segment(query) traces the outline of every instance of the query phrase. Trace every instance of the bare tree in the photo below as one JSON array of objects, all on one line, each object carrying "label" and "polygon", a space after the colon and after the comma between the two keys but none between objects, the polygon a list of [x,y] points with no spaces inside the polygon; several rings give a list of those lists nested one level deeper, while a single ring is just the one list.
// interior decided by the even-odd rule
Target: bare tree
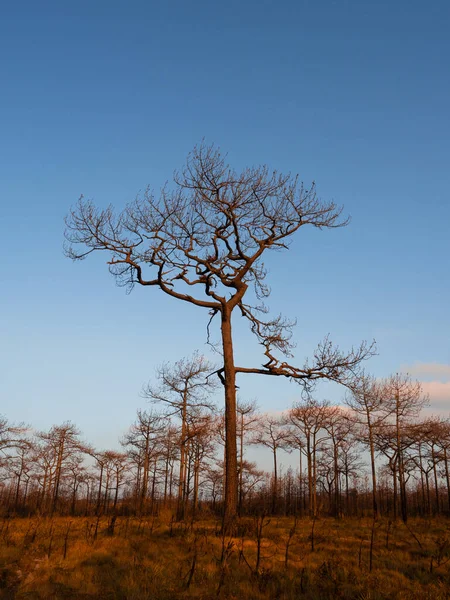
[{"label": "bare tree", "polygon": [[353,411],[358,422],[363,424],[363,437],[369,448],[371,464],[372,484],[372,500],[374,519],[378,518],[379,510],[378,506],[375,455],[375,434],[378,429],[386,418],[387,414],[383,409],[383,396],[381,392],[381,385],[370,376],[364,375],[357,382],[350,395],[346,396],[345,400],[347,404]]},{"label": "bare tree", "polygon": [[[16,479],[16,487],[14,503],[14,510],[17,511],[19,506],[19,499],[21,484],[25,478],[28,483],[28,473],[32,470],[33,464],[32,462],[34,449],[32,442],[24,438],[20,440],[20,444],[17,439],[15,450],[15,454],[9,457],[8,464],[9,469]],[[26,498],[26,492],[25,496],[22,500],[22,503],[25,504]]]},{"label": "bare tree", "polygon": [[397,467],[400,495],[400,502],[402,518],[405,523],[408,517],[404,460],[403,449],[412,445],[409,441],[405,444],[405,438],[402,431],[411,423],[411,420],[418,417],[422,408],[428,403],[428,399],[423,393],[420,382],[411,380],[409,375],[397,374],[393,375],[383,382],[383,388],[382,393],[384,409],[388,412],[392,420],[395,430],[395,446],[397,458]]},{"label": "bare tree", "polygon": [[265,414],[260,416],[259,422],[251,443],[265,446],[272,452],[273,462],[272,499],[272,507],[271,505],[272,514],[275,514],[277,509],[278,487],[278,472],[277,453],[279,449],[284,449],[290,453],[291,449],[288,443],[289,439],[289,432],[286,426],[286,418]]},{"label": "bare tree", "polygon": [[324,425],[324,429],[328,432],[331,444],[331,453],[333,464],[334,500],[333,512],[335,517],[338,518],[341,516],[340,491],[340,467],[339,463],[340,451],[344,445],[350,434],[352,427],[352,423],[347,413],[341,408],[337,406],[330,406],[326,414]]},{"label": "bare tree", "polygon": [[215,431],[210,414],[205,414],[189,421],[188,425],[187,436],[188,444],[187,448],[189,468],[186,484],[186,494],[184,507],[192,489],[193,494],[192,499],[192,518],[194,518],[198,507],[200,479],[200,472],[207,457],[214,456],[214,443]]},{"label": "bare tree", "polygon": [[27,428],[23,424],[15,425],[10,424],[6,418],[0,415],[0,456],[7,456],[9,451],[18,447],[20,447],[23,442],[25,433],[27,432]]},{"label": "bare tree", "polygon": [[129,450],[128,455],[138,466],[138,473],[136,490],[136,494],[139,498],[139,512],[142,513],[146,507],[149,486],[150,470],[153,462],[156,470],[156,461],[162,451],[162,442],[166,426],[165,418],[162,415],[147,411],[138,410],[136,422],[130,428],[121,442],[123,446]]},{"label": "bare tree", "polygon": [[205,409],[212,409],[213,405],[209,397],[216,387],[215,381],[206,377],[214,370],[213,365],[203,356],[196,353],[192,357],[179,360],[174,365],[166,364],[162,365],[157,371],[158,386],[148,384],[143,390],[143,396],[155,402],[160,402],[169,407],[168,416],[175,414],[181,419],[180,450],[180,462],[177,513],[177,519],[183,519],[185,510],[184,494],[186,469],[186,446],[189,438],[188,433],[188,422],[195,420],[195,413]]},{"label": "bare tree", "polygon": [[[210,321],[219,314],[223,364],[217,372],[225,388],[226,470],[224,526],[231,526],[237,512],[236,374],[250,373],[289,377],[310,388],[319,378],[350,384],[361,361],[373,354],[373,347],[364,343],[347,353],[343,352],[326,338],[315,351],[312,362],[298,368],[276,357],[275,350],[291,357],[291,331],[293,323],[281,317],[266,318],[267,309],[262,301],[271,293],[265,282],[266,271],[261,259],[266,251],[286,249],[291,236],[306,224],[320,229],[345,226],[348,221],[341,219],[341,209],[332,202],[323,202],[317,197],[314,184],[308,190],[294,177],[273,172],[266,167],[246,168],[241,173],[231,170],[221,153],[212,146],[200,145],[190,154],[185,168],[174,176],[175,190],[163,189],[158,200],[149,190],[116,216],[112,207],[102,210],[82,198],[66,219],[67,255],[76,261],[100,250],[108,252],[110,272],[117,278],[118,284],[131,288],[136,284],[158,288],[171,297],[209,310]],[[265,362],[259,369],[235,365],[232,330],[232,314],[236,308],[249,322],[252,331],[264,348]],[[244,300],[251,285],[255,292],[256,302]]]},{"label": "bare tree", "polygon": [[257,427],[258,421],[258,417],[256,414],[257,406],[255,401],[248,402],[238,401],[237,404],[237,414],[238,416],[237,431],[240,443],[239,456],[239,495],[238,508],[239,516],[241,516],[242,510],[243,494],[244,460],[244,442],[245,434],[252,431]]},{"label": "bare tree", "polygon": [[325,427],[329,406],[329,401],[318,401],[310,397],[305,402],[296,403],[289,412],[289,418],[291,425],[305,438],[304,448],[307,460],[308,482],[309,512],[311,517],[317,517],[317,453],[320,446],[328,437]]},{"label": "bare tree", "polygon": [[106,472],[104,503],[104,512],[107,513],[108,505],[110,499],[109,494],[110,490],[114,490],[113,504],[112,511],[115,516],[116,513],[120,487],[124,484],[125,480],[126,470],[128,467],[128,459],[126,454],[110,450],[103,453],[104,461],[104,468]]},{"label": "bare tree", "polygon": [[55,513],[59,497],[60,485],[62,480],[63,470],[76,453],[84,452],[87,446],[81,442],[80,436],[80,432],[74,424],[70,422],[66,422],[61,425],[52,427],[48,432],[42,432],[38,434],[38,437],[44,445],[44,452],[48,455],[53,455],[55,460],[54,464],[52,493],[51,510],[51,514]]}]

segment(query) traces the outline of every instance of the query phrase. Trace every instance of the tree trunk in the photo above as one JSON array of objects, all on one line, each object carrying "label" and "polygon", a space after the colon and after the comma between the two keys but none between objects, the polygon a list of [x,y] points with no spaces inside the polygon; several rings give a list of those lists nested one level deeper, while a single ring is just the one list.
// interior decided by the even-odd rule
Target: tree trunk
[{"label": "tree trunk", "polygon": [[313,504],[312,502],[313,510],[313,516],[317,518],[317,463],[316,432],[313,435],[313,446],[312,444],[313,452],[313,458],[312,456],[313,463],[312,484]]},{"label": "tree trunk", "polygon": [[434,449],[434,445],[432,445],[432,452],[433,470],[434,474],[435,490],[436,510],[436,514],[439,515],[440,513],[439,493],[439,489],[437,471],[436,465],[437,463],[435,454]]},{"label": "tree trunk", "polygon": [[241,516],[242,508],[242,498],[243,492],[242,488],[243,484],[243,449],[244,443],[243,445],[244,437],[244,414],[242,411],[241,416],[241,424],[240,439],[240,454],[239,477],[239,516]]},{"label": "tree trunk", "polygon": [[198,506],[198,493],[199,481],[200,461],[198,449],[197,447],[195,452],[194,471],[194,491],[193,498],[192,517],[193,521],[195,519],[196,513]]},{"label": "tree trunk", "polygon": [[395,463],[395,461],[392,468],[393,478],[393,517],[395,521],[397,518],[397,506],[398,502],[397,497],[397,471]]},{"label": "tree trunk", "polygon": [[71,515],[74,516],[75,516],[76,496],[77,491],[78,487],[76,479],[74,481],[72,493],[71,510]]},{"label": "tree trunk", "polygon": [[408,517],[407,510],[407,506],[406,487],[404,469],[403,456],[403,452],[401,440],[400,429],[399,404],[400,402],[398,393],[396,395],[396,404],[397,408],[396,413],[396,435],[397,449],[398,469],[398,473],[400,493],[400,502],[402,519],[406,524]]},{"label": "tree trunk", "polygon": [[307,438],[307,457],[308,479],[308,491],[309,513],[310,517],[314,517],[313,502],[313,486],[312,463],[312,457],[310,436],[308,431]]},{"label": "tree trunk", "polygon": [[335,518],[340,518],[340,493],[339,478],[338,455],[338,447],[337,443],[333,442],[334,464],[334,514]]},{"label": "tree trunk", "polygon": [[20,486],[23,469],[21,466],[20,472],[19,472],[17,481],[15,499],[14,510],[17,511],[18,507],[19,500]]},{"label": "tree trunk", "polygon": [[368,429],[369,437],[370,454],[371,458],[372,486],[372,497],[373,513],[373,517],[376,521],[378,519],[378,515],[377,490],[376,471],[375,458],[374,444],[373,437],[373,430],[369,412],[367,412]]},{"label": "tree trunk", "polygon": [[116,480],[115,493],[113,506],[113,510],[114,516],[116,513],[117,505],[119,489],[119,474],[117,471],[116,476]]},{"label": "tree trunk", "polygon": [[276,448],[273,449],[274,470],[273,481],[272,504],[272,514],[275,514],[277,509],[278,484],[277,467],[277,459]]},{"label": "tree trunk", "polygon": [[146,432],[145,445],[144,455],[143,470],[143,476],[141,492],[140,505],[140,514],[142,515],[144,508],[144,504],[146,504],[147,498],[148,487],[149,475],[149,467],[150,469],[149,460],[150,430],[148,425]]},{"label": "tree trunk", "polygon": [[447,449],[448,448],[444,447],[444,455],[445,471],[446,483],[447,487],[448,507],[448,511],[450,514],[450,478],[448,465],[447,454]]},{"label": "tree trunk", "polygon": [[59,494],[59,490],[61,475],[64,447],[64,439],[60,444],[58,452],[55,487],[53,501],[51,511],[52,516],[57,505]]},{"label": "tree trunk", "polygon": [[186,444],[187,422],[187,390],[185,386],[183,397],[182,413],[181,416],[182,423],[180,449],[180,460],[179,481],[178,488],[177,511],[177,520],[183,520],[185,515],[185,502],[184,498],[186,466]]},{"label": "tree trunk", "polygon": [[237,454],[236,423],[236,375],[234,361],[232,338],[231,317],[231,313],[228,308],[224,305],[221,315],[221,328],[223,347],[224,369],[225,404],[225,455],[226,459],[225,472],[225,488],[223,526],[224,531],[230,531],[233,527],[236,518],[238,501]]},{"label": "tree trunk", "polygon": [[101,462],[100,467],[99,484],[97,498],[96,513],[97,517],[100,513],[101,499],[101,493],[103,476],[103,472],[104,466]]},{"label": "tree trunk", "polygon": [[426,471],[425,476],[426,481],[427,499],[427,513],[430,517],[432,512],[431,507],[430,491],[429,480],[429,473],[430,472]]},{"label": "tree trunk", "polygon": [[421,450],[421,445],[420,442],[418,447],[419,455],[420,472],[421,478],[421,495],[422,505],[421,514],[424,515],[426,510],[425,490],[424,477],[424,471]]}]

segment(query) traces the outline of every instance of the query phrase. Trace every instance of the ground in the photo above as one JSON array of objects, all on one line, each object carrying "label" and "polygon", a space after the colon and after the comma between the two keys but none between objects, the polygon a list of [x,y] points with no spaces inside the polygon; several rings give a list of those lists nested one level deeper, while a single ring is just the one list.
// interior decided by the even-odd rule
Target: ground
[{"label": "ground", "polygon": [[[185,598],[208,599],[216,598],[260,600],[321,599],[345,598],[359,600],[396,599],[438,600],[450,599],[450,522],[447,518],[411,520],[406,524],[380,519],[374,525],[370,518],[337,520],[329,518],[295,520],[287,517],[248,517],[240,521],[235,537],[223,537],[220,533],[220,523],[209,516],[192,523],[175,523],[169,512],[163,512],[157,517],[118,517],[111,532],[110,518],[0,518],[0,599],[79,599],[168,600]],[[370,564],[372,528],[373,532],[372,569]]]}]

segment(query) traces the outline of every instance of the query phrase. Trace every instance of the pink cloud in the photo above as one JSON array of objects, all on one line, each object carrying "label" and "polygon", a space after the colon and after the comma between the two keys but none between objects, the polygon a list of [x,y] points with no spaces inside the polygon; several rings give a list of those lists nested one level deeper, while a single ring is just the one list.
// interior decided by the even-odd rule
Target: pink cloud
[{"label": "pink cloud", "polygon": [[422,382],[422,386],[424,393],[429,395],[430,401],[430,406],[425,409],[426,414],[440,414],[443,416],[450,414],[450,382],[430,381],[432,382]]},{"label": "pink cloud", "polygon": [[431,379],[441,381],[450,381],[450,364],[434,363],[416,363],[412,365],[402,365],[401,371],[409,373],[413,377],[420,379]]}]

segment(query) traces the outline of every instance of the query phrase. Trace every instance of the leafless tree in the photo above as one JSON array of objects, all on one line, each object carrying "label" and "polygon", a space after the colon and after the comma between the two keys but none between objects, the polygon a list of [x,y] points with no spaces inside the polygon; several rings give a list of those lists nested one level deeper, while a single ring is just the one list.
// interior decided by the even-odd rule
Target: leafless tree
[{"label": "leafless tree", "polygon": [[[26,482],[26,489],[28,488],[29,474],[33,467],[33,457],[34,447],[31,441],[23,438],[19,442],[18,438],[15,443],[15,450],[14,454],[9,456],[8,467],[11,473],[16,479],[16,488],[14,502],[14,510],[18,511],[21,486],[24,479]],[[22,501],[25,505],[26,497],[26,490]]]},{"label": "leafless tree", "polygon": [[[420,382],[414,381],[408,376],[396,373],[383,382],[382,399],[383,405],[390,417],[395,429],[395,434],[398,478],[399,483],[401,512],[403,521],[406,522],[408,517],[404,460],[404,456],[403,451],[405,446],[405,441],[402,434],[403,430],[411,423],[411,420],[418,417],[422,408],[428,403],[428,399],[423,393]],[[410,443],[406,444],[408,448]]]},{"label": "leafless tree", "polygon": [[87,469],[84,463],[84,457],[77,453],[75,453],[73,457],[68,460],[66,478],[68,479],[68,483],[71,493],[71,504],[70,513],[75,516],[76,508],[77,494],[81,484],[86,481]]},{"label": "leafless tree", "polygon": [[0,456],[7,457],[10,451],[20,446],[23,442],[27,429],[23,424],[15,425],[10,424],[6,418],[0,415]]},{"label": "leafless tree", "polygon": [[291,424],[305,439],[304,447],[307,460],[308,482],[309,512],[311,517],[317,517],[317,452],[319,447],[328,436],[328,434],[325,429],[325,424],[328,412],[329,402],[325,401],[319,401],[310,397],[306,400],[295,404],[289,412],[289,419]]},{"label": "leafless tree", "polygon": [[238,417],[237,428],[237,433],[239,440],[239,492],[238,511],[240,517],[242,512],[243,492],[244,464],[245,464],[244,457],[245,435],[246,433],[254,431],[258,423],[257,406],[255,401],[245,402],[238,400],[237,405],[237,413]]},{"label": "leafless tree", "polygon": [[52,427],[48,432],[42,432],[37,435],[44,447],[43,450],[46,454],[54,457],[54,469],[50,481],[52,488],[51,514],[55,513],[59,497],[60,486],[62,479],[64,469],[70,460],[73,460],[74,454],[78,452],[84,452],[86,448],[80,438],[80,432],[74,424],[70,422],[66,422],[61,425]]},{"label": "leafless tree", "polygon": [[179,451],[180,445],[180,437],[178,428],[170,422],[161,440],[162,452],[162,456],[164,463],[163,471],[164,475],[164,490],[163,494],[164,504],[166,504],[168,498],[172,500],[172,494],[174,479],[174,468],[176,461],[180,459],[180,455]]},{"label": "leafless tree", "polygon": [[378,505],[375,454],[375,434],[378,428],[381,427],[388,414],[384,409],[383,401],[382,386],[373,377],[363,374],[360,379],[356,381],[354,386],[350,394],[346,396],[345,400],[348,406],[352,409],[357,421],[363,425],[362,429],[362,437],[367,443],[370,454],[372,482],[372,499],[374,519],[378,518],[379,510]]},{"label": "leafless tree", "polygon": [[274,515],[277,509],[278,487],[278,472],[277,453],[280,448],[290,452],[289,439],[289,433],[286,427],[286,418],[267,414],[260,415],[258,426],[252,438],[252,443],[265,446],[271,451],[273,459],[272,503],[271,510]]},{"label": "leafless tree", "polygon": [[214,441],[215,431],[212,425],[213,420],[211,414],[206,414],[198,416],[188,422],[187,435],[187,454],[188,454],[186,482],[186,492],[183,505],[185,506],[192,490],[192,518],[194,518],[198,507],[201,469],[203,468],[206,458],[214,455]]},{"label": "leafless tree", "polygon": [[108,505],[110,498],[109,491],[114,490],[113,505],[112,510],[114,515],[116,512],[120,487],[124,484],[125,480],[126,471],[129,465],[127,455],[120,452],[108,450],[103,453],[104,461],[104,468],[106,472],[105,481],[104,508],[105,514],[108,510]]},{"label": "leafless tree", "polygon": [[167,424],[166,420],[162,415],[147,411],[138,410],[136,421],[125,435],[122,441],[122,445],[129,451],[128,455],[137,465],[137,477],[136,494],[139,498],[139,512],[142,513],[146,506],[149,487],[150,473],[152,464],[156,473],[156,462],[159,457],[162,450],[161,442],[164,436],[164,432]]},{"label": "leafless tree", "polygon": [[333,508],[334,516],[338,518],[341,516],[340,495],[340,471],[339,460],[341,449],[350,435],[352,428],[352,423],[347,412],[337,406],[330,406],[326,412],[324,424],[324,429],[328,432],[331,445],[330,452],[332,458],[333,468],[334,498]]},{"label": "leafless tree", "polygon": [[[236,408],[236,374],[257,374],[288,377],[310,388],[318,379],[326,379],[345,384],[351,383],[361,362],[373,353],[373,347],[364,343],[349,352],[343,352],[327,338],[318,346],[310,363],[295,367],[274,355],[277,351],[291,357],[291,332],[293,323],[281,317],[269,318],[263,301],[271,292],[265,281],[266,271],[262,259],[265,251],[287,249],[290,237],[306,224],[321,229],[345,226],[348,221],[341,218],[341,209],[332,202],[324,202],[317,197],[314,184],[307,190],[296,177],[281,174],[264,167],[248,168],[239,173],[231,169],[219,151],[212,146],[200,145],[188,157],[186,167],[174,176],[175,187],[172,191],[165,187],[157,199],[150,190],[116,215],[112,207],[98,210],[93,203],[82,198],[66,219],[67,255],[77,261],[96,251],[106,251],[109,256],[109,267],[119,284],[131,288],[136,284],[158,288],[171,297],[209,310],[211,320],[219,314],[223,364],[217,372],[225,388],[226,455],[225,513],[224,525],[231,525],[237,512],[238,488],[237,471]],[[233,350],[232,315],[235,308],[248,320],[252,331],[264,348],[265,363],[259,368],[236,365]],[[250,286],[254,289],[256,302],[246,300]]]},{"label": "leafless tree", "polygon": [[439,431],[439,439],[440,451],[442,459],[443,465],[443,474],[446,482],[447,494],[447,504],[448,514],[450,514],[450,475],[449,471],[450,447],[450,419],[440,419],[438,427]]},{"label": "leafless tree", "polygon": [[210,399],[210,395],[216,388],[215,381],[207,377],[214,369],[213,365],[203,356],[196,353],[192,357],[179,360],[174,365],[164,364],[157,371],[158,386],[149,384],[143,388],[143,396],[155,402],[160,402],[169,407],[168,416],[176,415],[181,419],[179,474],[177,515],[179,520],[184,517],[185,508],[184,497],[186,469],[186,446],[189,438],[188,433],[188,421],[194,422],[197,416],[200,418],[200,413],[202,409],[212,410],[213,404]]},{"label": "leafless tree", "polygon": [[349,435],[340,447],[340,469],[343,475],[345,483],[345,488],[346,510],[347,515],[350,514],[350,506],[349,481],[350,477],[354,477],[362,471],[364,464],[361,459],[361,455],[359,447],[359,440],[353,435]]}]

